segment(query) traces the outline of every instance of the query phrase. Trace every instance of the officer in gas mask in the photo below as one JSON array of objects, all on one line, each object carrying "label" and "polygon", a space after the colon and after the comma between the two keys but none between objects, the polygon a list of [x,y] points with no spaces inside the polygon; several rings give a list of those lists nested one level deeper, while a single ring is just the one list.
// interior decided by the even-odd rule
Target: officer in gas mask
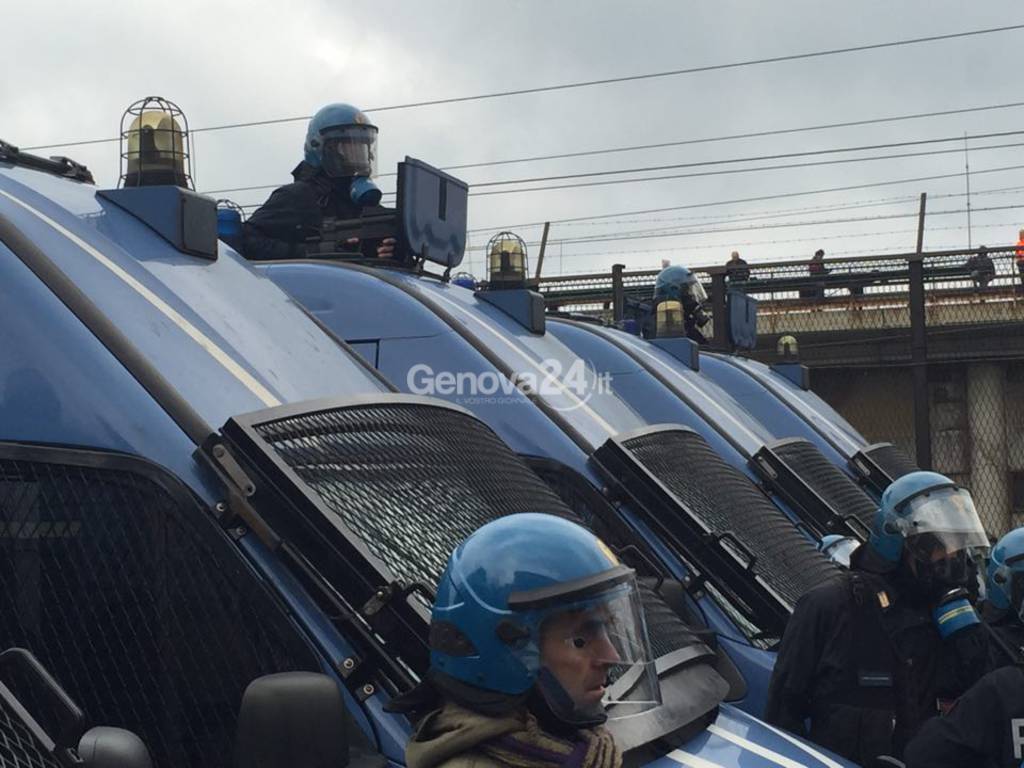
[{"label": "officer in gas mask", "polygon": [[700,330],[711,320],[704,307],[707,297],[703,286],[692,272],[686,267],[675,265],[663,269],[656,278],[653,301],[653,324],[648,328],[647,337],[665,335],[663,326],[670,323],[677,306],[683,322],[683,329],[685,336],[700,344],[705,344],[709,341]]},{"label": "officer in gas mask", "polygon": [[987,565],[985,599],[982,605],[982,615],[993,634],[993,666],[1024,663],[1024,527],[1007,532],[994,546]]},{"label": "officer in gas mask", "polygon": [[[623,565],[600,539],[575,523],[551,515],[524,513],[503,517],[480,528],[454,551],[438,586],[429,635],[431,662],[424,684],[391,707],[409,714],[419,724],[405,751],[408,768],[549,768],[560,765],[582,768],[621,768],[621,750],[603,724],[610,719],[635,715],[660,705],[660,691],[633,570]],[[612,682],[617,676],[635,681],[618,694]]]},{"label": "officer in gas mask", "polygon": [[883,494],[869,540],[852,552],[849,572],[801,597],[784,633],[769,690],[765,719],[804,736],[858,763],[869,764],[879,755],[899,756],[922,724],[945,709],[988,670],[988,636],[970,602],[970,588],[976,583],[988,542],[969,493],[950,479],[933,472],[913,472],[894,481]]},{"label": "officer in gas mask", "polygon": [[251,215],[244,225],[242,239],[232,243],[247,259],[264,260],[324,256],[339,250],[386,258],[393,255],[394,241],[390,238],[374,243],[360,243],[357,238],[347,237],[339,243],[327,243],[334,222],[355,219],[365,212],[384,212],[380,206],[381,192],[372,180],[376,172],[378,130],[361,111],[351,105],[338,103],[323,107],[310,119],[304,145],[304,159],[292,172],[295,181],[274,191],[265,204]]},{"label": "officer in gas mask", "polygon": [[985,596],[980,612],[991,631],[992,665],[998,668],[984,677],[961,697],[946,716],[928,722],[908,745],[905,754],[907,768],[960,768],[964,766],[1020,766],[1024,757],[1024,668],[1020,665],[1024,657],[1024,528],[1018,528],[1004,535],[994,546],[987,566]]}]

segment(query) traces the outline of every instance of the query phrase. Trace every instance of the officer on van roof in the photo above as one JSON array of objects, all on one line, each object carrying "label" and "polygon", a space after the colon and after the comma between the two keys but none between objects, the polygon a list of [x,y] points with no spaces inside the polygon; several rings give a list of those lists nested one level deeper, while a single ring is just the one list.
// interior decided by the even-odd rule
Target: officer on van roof
[{"label": "officer on van roof", "polygon": [[[262,260],[300,258],[324,253],[321,242],[331,222],[358,218],[365,211],[386,211],[379,205],[381,193],[372,180],[376,174],[378,130],[360,110],[348,104],[338,103],[324,106],[310,119],[304,144],[304,159],[292,172],[295,181],[275,190],[265,204],[251,215],[244,225],[242,238],[231,243],[249,260]],[[394,241],[389,238],[376,244],[375,252],[378,257],[393,256]],[[341,246],[347,250],[357,250],[360,246],[359,240],[347,239]]]}]

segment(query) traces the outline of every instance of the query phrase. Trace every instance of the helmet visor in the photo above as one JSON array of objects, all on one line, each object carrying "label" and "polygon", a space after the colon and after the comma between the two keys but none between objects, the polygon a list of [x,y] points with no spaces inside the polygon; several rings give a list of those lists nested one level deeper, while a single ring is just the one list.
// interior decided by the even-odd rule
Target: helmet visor
[{"label": "helmet visor", "polygon": [[661,695],[635,579],[630,579],[604,594],[551,610],[541,624],[539,685],[550,706],[567,721],[584,720],[604,710],[609,719],[631,716],[659,706]]},{"label": "helmet visor", "polygon": [[845,568],[850,568],[851,560],[854,551],[860,546],[860,542],[852,537],[839,537],[834,541],[822,547],[822,553],[833,562]]},{"label": "helmet visor", "polygon": [[1022,623],[1024,623],[1024,572],[1014,571],[1012,574],[1008,592],[1010,599],[1010,608],[1015,612]]},{"label": "helmet visor", "polygon": [[989,542],[970,495],[965,489],[949,487],[932,491],[913,497],[907,502],[906,525],[906,546],[913,556],[924,563],[935,562],[963,553],[972,556],[982,556],[987,553]]},{"label": "helmet visor", "polygon": [[693,301],[698,304],[704,303],[708,299],[707,294],[702,284],[695,277],[692,281],[683,287],[684,294],[688,294]]},{"label": "helmet visor", "polygon": [[377,149],[377,128],[369,125],[349,125],[323,129],[322,134],[323,138],[322,161],[325,172],[332,177],[342,177],[359,176],[372,177],[376,175]]}]

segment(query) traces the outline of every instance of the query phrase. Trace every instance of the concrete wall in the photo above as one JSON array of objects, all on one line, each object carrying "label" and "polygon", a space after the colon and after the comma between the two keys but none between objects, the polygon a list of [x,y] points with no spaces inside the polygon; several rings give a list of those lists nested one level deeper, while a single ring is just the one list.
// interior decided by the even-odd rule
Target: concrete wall
[{"label": "concrete wall", "polygon": [[[930,365],[929,384],[933,468],[970,487],[984,524],[995,536],[1024,523],[1024,493],[1014,499],[1014,473],[1019,473],[1017,484],[1024,487],[1024,363],[981,362],[952,365]],[[846,369],[812,369],[811,387],[873,442],[893,442],[905,450],[911,457],[915,456],[911,373],[909,367],[890,367],[853,371]]]}]

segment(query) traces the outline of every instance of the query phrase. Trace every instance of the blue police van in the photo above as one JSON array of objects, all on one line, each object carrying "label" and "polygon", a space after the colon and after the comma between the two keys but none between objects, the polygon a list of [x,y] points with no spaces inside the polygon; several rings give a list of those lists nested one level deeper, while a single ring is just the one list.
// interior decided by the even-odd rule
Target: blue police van
[{"label": "blue police van", "polygon": [[[54,765],[73,759],[79,729],[51,705],[56,684],[92,722],[129,729],[141,737],[157,766],[300,763],[311,750],[335,750],[337,764],[401,764],[411,724],[385,705],[419,680],[425,669],[431,591],[452,548],[480,524],[505,514],[538,511],[583,518],[523,455],[544,456],[509,443],[468,409],[434,396],[407,394],[330,327],[217,240],[214,202],[174,186],[98,191],[86,169],[66,159],[44,160],[0,144],[0,292],[5,310],[0,335],[0,646],[28,649],[55,684],[47,687],[0,664],[4,765]],[[743,676],[690,610],[698,600],[666,566],[658,535],[636,536],[653,522],[635,501],[635,519],[605,511],[584,519],[639,570],[664,700],[659,708],[615,727],[632,762],[668,766],[837,766],[846,764],[724,702],[742,696]],[[731,560],[707,559],[703,593],[734,586],[755,598],[772,590],[759,574],[742,582],[712,575],[721,566],[728,574],[754,566],[738,542]],[[631,447],[613,443],[603,461],[637,471]],[[644,478],[619,493],[643,495],[653,485]],[[722,596],[719,604],[752,612],[739,596]]]}]

